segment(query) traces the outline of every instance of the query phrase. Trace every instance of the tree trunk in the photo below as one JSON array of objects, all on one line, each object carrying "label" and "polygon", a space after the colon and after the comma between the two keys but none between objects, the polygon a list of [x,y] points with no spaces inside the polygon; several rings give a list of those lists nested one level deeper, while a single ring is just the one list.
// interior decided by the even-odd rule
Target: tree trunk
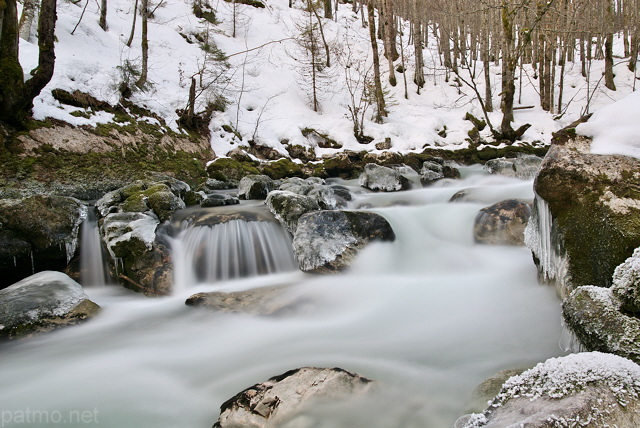
[{"label": "tree trunk", "polygon": [[0,119],[21,127],[33,106],[33,100],[49,82],[53,74],[55,62],[55,26],[57,18],[56,9],[56,0],[42,0],[40,15],[38,25],[38,44],[39,48],[38,67],[31,72],[32,77],[24,83],[24,74],[18,59],[18,25],[16,0],[4,0],[5,8],[0,10],[2,14],[2,28],[0,34]]},{"label": "tree trunk", "polygon": [[389,82],[392,86],[396,86],[397,82],[395,74],[394,63],[397,57],[393,58],[392,47],[395,47],[396,42],[394,36],[396,32],[391,29],[396,27],[394,27],[392,10],[391,9],[390,0],[383,0],[382,5],[383,12],[382,15],[382,20],[378,25],[382,24],[384,29],[383,33],[384,37],[385,57],[387,58],[389,73]]},{"label": "tree trunk", "polygon": [[515,38],[514,40],[513,18],[509,10],[507,1],[503,0],[501,15],[502,20],[503,40],[502,79],[502,86],[501,109],[503,116],[500,128],[500,132],[504,138],[510,136],[515,132],[510,124],[514,121],[513,108],[515,94],[515,71],[518,63],[515,50]]},{"label": "tree trunk", "polygon": [[611,90],[615,91],[616,87],[614,82],[613,65],[613,34],[609,33],[606,37],[605,42],[605,87]]},{"label": "tree trunk", "polygon": [[99,25],[104,31],[108,31],[107,18],[107,0],[101,0],[101,4],[99,21]]},{"label": "tree trunk", "polygon": [[35,0],[25,0],[23,6],[22,15],[21,13],[19,24],[20,36],[23,40],[30,41],[31,31],[36,11],[38,7],[38,2]]},{"label": "tree trunk", "polygon": [[420,89],[424,87],[425,82],[424,67],[423,47],[422,24],[420,21],[416,20],[413,25],[414,31],[415,64],[414,81],[418,88],[416,93],[420,94]]},{"label": "tree trunk", "polygon": [[630,57],[630,62],[629,60],[628,68],[631,72],[635,72],[636,68],[636,64],[638,59],[638,54],[640,46],[640,38],[638,35],[639,31],[637,29],[635,33],[631,38]]},{"label": "tree trunk", "polygon": [[134,37],[136,25],[137,17],[138,4],[138,0],[135,0],[133,13],[133,17],[130,35],[128,40],[126,43],[126,47],[131,47],[132,42]]},{"label": "tree trunk", "polygon": [[139,79],[136,83],[137,87],[141,88],[147,83],[148,75],[148,12],[149,14],[148,5],[148,0],[142,0],[141,4],[142,12],[142,31],[141,38],[142,36],[141,44],[142,54],[141,73]]},{"label": "tree trunk", "polygon": [[374,9],[371,0],[369,1],[367,8],[369,31],[373,57],[374,81],[375,89],[374,96],[376,103],[376,107],[375,123],[382,123],[382,117],[387,117],[385,101],[380,78],[380,65],[376,33]]},{"label": "tree trunk", "polygon": [[330,0],[323,0],[324,4],[324,14],[325,18],[329,19],[333,19],[333,14],[332,1]]}]

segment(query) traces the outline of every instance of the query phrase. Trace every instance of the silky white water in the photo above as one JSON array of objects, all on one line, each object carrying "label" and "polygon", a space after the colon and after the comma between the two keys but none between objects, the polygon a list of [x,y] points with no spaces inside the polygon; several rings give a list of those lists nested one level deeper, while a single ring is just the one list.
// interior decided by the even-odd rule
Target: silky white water
[{"label": "silky white water", "polygon": [[[0,411],[38,410],[67,416],[73,411],[94,411],[100,427],[209,427],[217,420],[220,404],[248,386],[300,366],[341,367],[378,381],[377,392],[367,397],[310,410],[314,427],[407,427],[450,428],[457,417],[469,411],[472,389],[486,378],[505,368],[526,368],[563,352],[558,346],[561,335],[560,306],[552,287],[538,285],[530,251],[523,247],[482,246],[472,243],[473,220],[479,209],[508,197],[533,198],[531,181],[486,176],[476,172],[459,181],[446,181],[435,187],[392,194],[359,193],[351,206],[368,206],[388,219],[397,234],[396,242],[372,244],[360,255],[350,271],[339,275],[317,276],[291,272],[189,286],[172,297],[149,299],[118,287],[86,288],[91,298],[103,306],[103,313],[88,323],[32,339],[1,345]],[[307,305],[281,318],[215,313],[184,306],[185,298],[200,291],[247,289],[280,284],[293,285],[292,292],[306,296]],[[458,190],[469,188],[478,202],[447,202]],[[7,422],[3,426],[25,426]]]}]

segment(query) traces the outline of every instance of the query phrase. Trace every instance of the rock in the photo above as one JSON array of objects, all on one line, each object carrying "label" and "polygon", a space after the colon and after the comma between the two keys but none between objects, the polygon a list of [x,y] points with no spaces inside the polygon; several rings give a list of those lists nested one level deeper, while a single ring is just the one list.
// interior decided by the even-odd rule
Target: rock
[{"label": "rock", "polygon": [[316,198],[306,195],[302,195],[288,191],[277,190],[269,193],[266,200],[266,205],[273,214],[289,232],[294,233],[297,227],[299,218],[304,214],[321,209]]},{"label": "rock", "polygon": [[485,164],[485,168],[492,174],[498,174],[523,179],[533,179],[539,171],[542,161],[542,159],[534,155],[520,155],[515,158],[498,158],[489,160]]},{"label": "rock", "polygon": [[474,238],[477,243],[496,245],[524,245],[524,231],[531,213],[531,206],[526,202],[521,200],[512,199],[499,202],[491,206],[481,209],[477,215],[474,222]]},{"label": "rock", "polygon": [[175,180],[169,182],[173,187],[161,182],[139,180],[131,184],[106,194],[95,203],[100,217],[106,217],[109,213],[124,212],[145,212],[151,210],[162,221],[168,220],[175,211],[185,208],[185,204],[181,198],[185,196],[188,190],[188,184]]},{"label": "rock", "polygon": [[244,176],[249,175],[258,175],[261,173],[257,168],[259,162],[254,161],[249,157],[240,160],[232,158],[219,158],[208,164],[207,171],[209,177],[229,184],[235,187]]},{"label": "rock", "polygon": [[228,194],[222,193],[208,194],[200,203],[201,207],[215,207],[233,205],[240,204],[239,199]]},{"label": "rock", "polygon": [[241,199],[257,199],[261,200],[266,198],[269,192],[276,189],[277,187],[276,183],[269,177],[265,175],[249,175],[241,178],[238,188],[238,197]]},{"label": "rock", "polygon": [[505,369],[488,378],[476,387],[473,392],[473,410],[482,412],[488,403],[500,392],[505,381],[512,377],[520,374],[526,370],[524,369]]},{"label": "rock", "polygon": [[443,166],[441,164],[431,161],[425,161],[420,171],[421,181],[424,185],[444,178]]},{"label": "rock", "polygon": [[217,190],[225,190],[229,188],[229,184],[225,182],[211,178],[208,178],[202,186],[202,190],[206,193],[211,193]]},{"label": "rock", "polygon": [[392,143],[391,138],[385,138],[385,141],[383,142],[376,143],[375,146],[376,150],[390,150],[392,147]]},{"label": "rock", "polygon": [[237,292],[218,292],[200,293],[193,295],[186,300],[186,305],[191,306],[203,307],[217,311],[231,313],[243,313],[262,316],[281,315],[286,313],[295,311],[298,307],[306,303],[301,296],[288,293],[289,287],[280,286],[278,287],[266,287]]},{"label": "rock", "polygon": [[408,179],[397,171],[391,168],[370,163],[370,164],[365,165],[364,172],[360,175],[359,182],[360,185],[371,190],[378,190],[387,192],[394,191],[406,190],[410,187],[410,183]]},{"label": "rock", "polygon": [[316,160],[316,155],[315,151],[313,147],[308,147],[300,145],[288,145],[286,148],[291,158],[298,159],[304,162],[310,162]]},{"label": "rock", "polygon": [[197,192],[190,190],[185,193],[184,201],[186,206],[189,206],[200,205],[200,204],[204,198],[204,196],[201,192]]},{"label": "rock", "polygon": [[50,331],[56,328],[68,325],[72,325],[90,318],[97,314],[100,307],[90,300],[80,285],[61,272],[49,271],[43,271],[26,278],[0,291],[0,338],[13,338]]},{"label": "rock", "polygon": [[0,253],[0,288],[7,286],[38,271],[49,270],[64,270],[76,253],[80,225],[87,215],[87,207],[75,198],[56,196],[35,195],[22,199],[0,199],[0,242],[2,246]]},{"label": "rock", "polygon": [[350,191],[347,187],[339,185],[330,185],[333,190],[336,201],[336,208],[345,208],[348,204],[348,202],[352,201],[353,197]]},{"label": "rock", "polygon": [[372,241],[395,241],[395,235],[390,225],[385,218],[375,213],[356,211],[318,211],[305,214],[299,218],[293,241],[294,250],[301,270],[308,272],[320,273],[340,271],[348,267],[350,263],[360,250]]},{"label": "rock", "polygon": [[564,300],[562,306],[563,316],[567,327],[575,334],[581,345],[590,350],[613,353],[640,363],[640,319],[624,313],[620,310],[620,303],[615,298],[610,289],[593,286],[582,286],[573,291],[568,298]]},{"label": "rock", "polygon": [[640,245],[640,162],[636,159],[618,155],[599,155],[590,153],[590,140],[585,137],[577,136],[570,130],[565,130],[556,135],[534,184],[536,200],[527,232],[527,244],[534,254],[542,279],[555,281],[560,294],[564,299],[576,287],[584,285],[610,286],[614,269],[626,260]]},{"label": "rock", "polygon": [[640,247],[634,251],[633,255],[615,269],[613,276],[611,289],[613,296],[619,301],[622,310],[634,314],[640,314]]},{"label": "rock", "polygon": [[318,403],[344,399],[369,392],[373,387],[373,381],[339,368],[326,368],[305,367],[292,370],[246,389],[222,404],[219,420],[214,424],[214,428],[235,428],[239,427],[256,428],[274,428],[280,426],[294,418],[307,408]]},{"label": "rock", "polygon": [[129,213],[124,212],[108,214],[103,220],[100,230],[110,256],[110,266],[113,277],[117,277],[123,286],[150,295],[166,295],[170,293],[172,282],[172,266],[169,251],[164,244],[156,240],[156,229],[159,224],[159,219],[152,212],[144,213]]},{"label": "rock", "polygon": [[559,358],[552,358],[523,373],[508,380],[483,414],[470,415],[456,423],[456,427],[469,428],[485,427],[490,428],[519,427],[535,428],[574,427],[584,426],[595,427],[634,427],[640,425],[640,366],[626,359],[614,355],[592,352],[571,355]]}]

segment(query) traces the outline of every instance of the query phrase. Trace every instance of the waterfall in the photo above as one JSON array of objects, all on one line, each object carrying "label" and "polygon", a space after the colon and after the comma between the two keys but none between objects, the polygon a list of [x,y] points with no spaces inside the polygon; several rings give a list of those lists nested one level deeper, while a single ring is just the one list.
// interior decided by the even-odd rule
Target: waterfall
[{"label": "waterfall", "polygon": [[190,226],[180,232],[172,243],[174,266],[174,283],[177,290],[199,283],[210,283],[273,273],[295,270],[297,266],[294,258],[290,236],[277,222],[232,220],[227,222],[209,226]]},{"label": "waterfall", "polygon": [[82,224],[81,229],[80,267],[81,277],[80,283],[84,286],[101,286],[107,284],[107,270],[105,265],[102,245],[94,209],[91,207],[85,220]]},{"label": "waterfall", "polygon": [[530,219],[525,230],[525,243],[533,253],[538,260],[538,267],[540,278],[544,281],[555,282],[558,293],[564,297],[568,292],[567,288],[569,280],[568,275],[568,260],[563,248],[562,240],[555,229],[553,218],[549,206],[545,200],[536,194],[535,196],[534,205]]}]

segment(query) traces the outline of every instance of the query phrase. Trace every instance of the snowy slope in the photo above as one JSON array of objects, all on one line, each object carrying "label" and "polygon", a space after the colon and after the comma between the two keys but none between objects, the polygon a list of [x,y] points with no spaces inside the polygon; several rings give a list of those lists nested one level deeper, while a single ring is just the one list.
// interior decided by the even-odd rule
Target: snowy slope
[{"label": "snowy slope", "polygon": [[[190,78],[204,61],[205,55],[196,43],[188,43],[184,36],[207,32],[217,45],[230,57],[229,81],[213,87],[231,103],[226,111],[213,113],[211,146],[219,157],[252,139],[286,153],[284,144],[316,145],[301,134],[301,128],[312,128],[342,143],[345,149],[374,151],[376,143],[392,138],[393,150],[403,152],[420,150],[427,145],[453,149],[467,146],[465,139],[472,124],[462,119],[467,111],[482,116],[470,89],[445,81],[445,73],[430,47],[425,52],[427,83],[421,95],[417,95],[412,81],[413,47],[405,44],[409,99],[404,99],[403,76],[398,73],[398,87],[385,86],[389,92],[390,114],[382,125],[371,122],[373,107],[368,111],[364,134],[375,138],[372,143],[362,145],[356,141],[348,115],[349,96],[345,82],[345,70],[338,55],[347,53],[347,46],[363,68],[370,62],[368,32],[348,5],[340,5],[337,21],[324,21],[324,29],[332,48],[332,65],[321,84],[321,112],[312,111],[306,83],[301,79],[302,55],[293,38],[299,31],[295,25],[306,19],[302,10],[288,8],[288,0],[267,0],[264,10],[238,4],[236,38],[232,37],[232,5],[222,0],[211,1],[220,24],[215,26],[195,17],[189,0],[165,0],[149,24],[150,53],[149,76],[152,86],[149,91],[135,93],[132,100],[159,114],[171,126],[177,129],[175,110],[186,107]],[[117,85],[121,78],[119,68],[128,61],[140,64],[140,22],[138,17],[136,37],[130,49],[125,45],[133,16],[133,0],[109,0],[108,20],[109,30],[105,33],[98,25],[98,2],[90,1],[75,34],[71,34],[81,15],[85,3],[59,2],[58,11],[56,71],[52,80],[35,102],[34,115],[38,120],[50,116],[76,125],[110,121],[111,114],[102,113],[88,119],[71,115],[77,108],[61,105],[51,97],[51,89],[81,90],[114,104],[118,101]],[[524,136],[526,141],[549,144],[551,133],[579,118],[601,74],[601,63],[593,63],[590,86],[580,75],[579,65],[568,64],[564,100],[571,100],[566,112],[559,120],[538,108],[517,111],[515,127],[528,122],[533,125]],[[633,76],[622,61],[615,68],[618,91],[612,92],[599,85],[592,95],[591,112],[632,92]],[[524,70],[521,105],[539,105],[533,72]],[[26,73],[36,65],[37,45],[21,41],[21,61]],[[499,67],[492,67],[494,106],[499,104]],[[230,125],[243,135],[242,142],[222,130],[222,125]],[[198,98],[200,108],[214,95],[211,91]],[[491,115],[492,122],[497,126],[502,115],[498,112]],[[334,153],[335,149],[315,149],[318,155]]]}]

